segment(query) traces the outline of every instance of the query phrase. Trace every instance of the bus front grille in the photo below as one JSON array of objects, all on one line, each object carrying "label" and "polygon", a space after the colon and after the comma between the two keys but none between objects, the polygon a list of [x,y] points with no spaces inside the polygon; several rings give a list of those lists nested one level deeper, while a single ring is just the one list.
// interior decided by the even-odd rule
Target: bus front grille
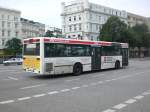
[{"label": "bus front grille", "polygon": [[53,63],[46,63],[45,66],[45,71],[48,72],[52,71],[53,69]]}]

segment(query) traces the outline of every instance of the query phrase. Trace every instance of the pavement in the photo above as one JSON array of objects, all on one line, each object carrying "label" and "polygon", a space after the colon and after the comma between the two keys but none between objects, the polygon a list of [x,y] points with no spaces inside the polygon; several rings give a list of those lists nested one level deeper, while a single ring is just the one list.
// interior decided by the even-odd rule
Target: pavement
[{"label": "pavement", "polygon": [[66,74],[58,76],[39,76],[35,74],[29,73],[23,71],[21,66],[15,65],[10,66],[6,66],[0,65],[0,112],[150,112],[150,59],[134,59],[130,61],[129,66],[122,69],[116,70],[107,70],[95,72],[86,72],[79,76],[73,76],[70,74]]}]

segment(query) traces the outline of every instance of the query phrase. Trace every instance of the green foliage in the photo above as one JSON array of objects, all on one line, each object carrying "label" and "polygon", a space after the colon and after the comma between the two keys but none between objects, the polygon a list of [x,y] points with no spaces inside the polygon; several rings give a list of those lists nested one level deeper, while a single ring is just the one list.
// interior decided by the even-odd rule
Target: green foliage
[{"label": "green foliage", "polygon": [[125,41],[127,41],[123,38],[123,34],[125,34],[127,30],[127,25],[123,22],[117,17],[116,16],[112,16],[112,18],[111,16],[103,26],[102,30],[101,30],[99,38],[101,39],[99,40],[110,41],[121,41],[123,39]]},{"label": "green foliage", "polygon": [[54,37],[54,35],[52,31],[48,30],[47,31],[44,37]]},{"label": "green foliage", "polygon": [[131,28],[130,27],[126,27],[128,26],[117,17],[113,16],[109,18],[105,24],[104,24],[102,29],[100,33],[99,39],[103,41],[110,41],[123,42],[130,43],[128,44],[132,47],[150,47],[150,33],[148,33],[148,26],[145,24],[138,24]]},{"label": "green foliage", "polygon": [[12,39],[7,41],[5,46],[6,48],[6,52],[13,55],[20,54],[22,53],[22,44],[20,39],[16,38],[12,38]]},{"label": "green foliage", "polygon": [[133,35],[136,41],[134,42],[136,42],[136,46],[139,47],[150,47],[150,34],[148,32],[148,26],[145,24],[139,24],[135,25],[132,29],[134,33],[134,35]]}]

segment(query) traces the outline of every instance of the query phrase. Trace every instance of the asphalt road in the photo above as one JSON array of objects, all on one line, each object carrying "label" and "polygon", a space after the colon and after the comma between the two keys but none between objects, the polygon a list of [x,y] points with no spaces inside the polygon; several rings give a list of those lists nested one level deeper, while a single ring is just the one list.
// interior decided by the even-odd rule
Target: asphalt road
[{"label": "asphalt road", "polygon": [[24,72],[20,66],[6,66],[0,65],[0,112],[150,112],[150,59],[136,59],[134,60],[130,60],[130,65],[124,69],[114,70],[108,70],[97,72],[91,72],[85,73],[79,76],[73,76],[69,75],[57,76],[54,77],[50,76],[37,76],[36,74],[28,73]]}]

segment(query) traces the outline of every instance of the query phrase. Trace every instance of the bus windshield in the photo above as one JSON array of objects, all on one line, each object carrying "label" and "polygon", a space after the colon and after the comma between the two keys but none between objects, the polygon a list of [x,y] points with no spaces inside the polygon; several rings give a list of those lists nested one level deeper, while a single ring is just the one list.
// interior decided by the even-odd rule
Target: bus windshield
[{"label": "bus windshield", "polygon": [[39,56],[40,54],[40,43],[33,43],[31,44],[24,44],[24,55],[34,55],[37,56],[35,55]]}]

